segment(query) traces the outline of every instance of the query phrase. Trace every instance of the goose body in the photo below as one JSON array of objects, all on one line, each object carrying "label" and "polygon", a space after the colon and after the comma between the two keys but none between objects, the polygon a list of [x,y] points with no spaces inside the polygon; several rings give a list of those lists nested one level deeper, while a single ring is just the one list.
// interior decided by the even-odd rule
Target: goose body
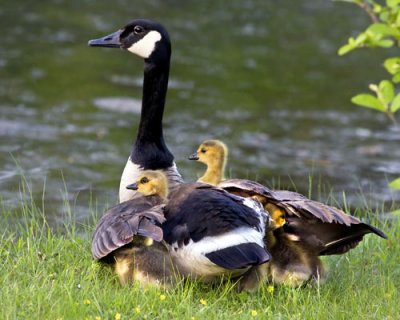
[{"label": "goose body", "polygon": [[168,33],[162,25],[153,21],[142,19],[133,21],[117,31],[105,37],[89,41],[89,46],[98,47],[122,48],[144,59],[144,72],[142,106],[140,122],[135,141],[120,180],[119,197],[121,202],[126,201],[134,197],[136,191],[127,189],[127,185],[138,178],[144,170],[163,170],[168,178],[170,188],[172,189],[183,181],[174,162],[174,157],[165,144],[162,127],[162,123],[168,84],[171,50],[171,46]]},{"label": "goose body", "polygon": [[[199,278],[206,282],[218,280],[225,276],[236,277],[243,275],[253,266],[261,265],[269,260],[270,256],[263,243],[263,239],[268,216],[259,202],[250,199],[246,199],[232,195],[221,189],[199,183],[183,183],[170,194],[168,192],[167,180],[164,173],[160,171],[144,171],[139,181],[133,186],[139,191],[148,190],[144,194],[148,196],[161,195],[165,200],[168,196],[168,201],[162,209],[165,219],[162,225],[163,241],[168,249],[176,271],[182,276],[187,277]],[[135,187],[142,185],[142,190]]]},{"label": "goose body", "polygon": [[287,191],[274,191],[256,182],[243,179],[234,179],[224,180],[224,173],[228,149],[224,143],[218,140],[207,140],[200,145],[196,152],[189,157],[190,160],[197,160],[207,165],[207,169],[199,180],[219,187],[235,195],[254,198],[262,203],[271,216],[271,221],[269,231],[266,235],[265,241],[272,255],[272,259],[265,267],[264,273],[268,274],[269,279],[274,282],[297,286],[310,279],[320,279],[324,274],[324,268],[319,256],[344,253],[357,246],[365,234],[370,233],[386,238],[385,234],[377,228],[362,222],[357,218],[347,214],[341,210],[309,199],[298,193]]},{"label": "goose body", "polygon": [[232,195],[225,191],[203,183],[184,183],[170,194],[169,201],[164,210],[166,220],[163,225],[164,241],[168,243],[171,256],[179,265],[182,273],[207,280],[214,280],[218,277],[224,275],[235,277],[242,275],[252,267],[267,262],[270,258],[263,241],[268,215],[257,201],[246,199]]},{"label": "goose body", "polygon": [[[223,190],[202,183],[182,183],[172,194],[168,194],[168,181],[163,171],[143,171],[137,182],[126,187],[139,191],[140,195],[109,210],[99,222],[94,233],[92,243],[92,251],[94,258],[111,262],[122,283],[126,283],[132,280],[149,283],[170,283],[175,280],[172,276],[175,272],[181,276],[197,278],[207,282],[219,281],[223,277],[236,277],[252,273],[251,268],[263,264],[269,260],[270,256],[263,243],[265,227],[268,222],[268,215],[257,201],[246,199],[232,195]],[[240,287],[252,289],[258,283],[254,281],[246,281]],[[149,246],[146,242],[149,238],[158,242],[163,240],[163,244],[157,243]],[[248,275],[245,279],[251,279]]]}]

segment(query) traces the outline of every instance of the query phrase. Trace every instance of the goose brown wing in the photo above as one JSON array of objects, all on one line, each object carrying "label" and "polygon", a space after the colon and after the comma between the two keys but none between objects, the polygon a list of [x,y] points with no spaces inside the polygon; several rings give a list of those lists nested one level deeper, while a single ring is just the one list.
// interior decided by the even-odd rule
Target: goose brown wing
[{"label": "goose brown wing", "polygon": [[138,197],[138,198],[124,202],[108,210],[101,218],[95,229],[92,239],[92,256],[96,259],[102,259],[115,250],[131,242],[135,235],[139,235],[149,237],[156,241],[161,241],[163,237],[163,233],[160,226],[165,220],[163,212],[164,205],[159,197]]},{"label": "goose brown wing", "polygon": [[285,210],[285,216],[286,224],[284,227],[286,232],[296,235],[301,243],[313,249],[320,255],[342,254],[357,246],[365,234],[373,233],[383,238],[388,238],[382,231],[366,223],[361,222],[358,218],[347,214],[341,210],[309,199],[297,193],[288,191],[274,191],[271,198],[269,200],[276,205]]},{"label": "goose brown wing", "polygon": [[388,238],[382,231],[366,223],[361,222],[358,218],[347,214],[341,210],[309,199],[299,193],[288,191],[273,191],[262,185],[253,181],[238,179],[232,179],[221,182],[220,187],[239,195],[246,196],[260,195],[264,197],[266,201],[274,204],[285,211],[285,216],[286,224],[284,228],[287,233],[294,234],[300,243],[310,248],[320,255],[340,254],[348,251],[356,246],[362,239],[365,234],[369,233],[373,233],[383,238]]}]

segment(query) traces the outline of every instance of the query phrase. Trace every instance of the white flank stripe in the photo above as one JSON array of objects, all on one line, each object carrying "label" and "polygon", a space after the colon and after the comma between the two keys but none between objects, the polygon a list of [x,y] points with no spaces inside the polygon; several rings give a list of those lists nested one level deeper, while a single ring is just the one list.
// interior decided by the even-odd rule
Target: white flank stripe
[{"label": "white flank stripe", "polygon": [[[227,273],[227,271],[211,262],[205,255],[208,253],[245,243],[256,243],[262,247],[264,247],[263,238],[263,234],[254,229],[247,227],[241,227],[221,235],[217,236],[206,237],[197,242],[190,241],[189,244],[179,249],[176,243],[172,244],[170,251],[171,256],[178,261],[180,265],[193,275],[202,277],[213,276],[218,276],[224,273]],[[242,273],[247,270],[239,269],[238,272]]]},{"label": "white flank stripe", "polygon": [[260,222],[261,232],[263,234],[265,234],[265,225],[268,220],[269,216],[267,212],[264,209],[260,202],[257,201],[250,198],[245,198],[243,202],[243,204],[251,208],[258,216]]},{"label": "white flank stripe", "polygon": [[129,51],[143,58],[147,58],[151,55],[155,48],[157,42],[161,40],[162,36],[159,32],[153,30],[148,33],[140,40],[136,42],[131,46],[127,49]]}]

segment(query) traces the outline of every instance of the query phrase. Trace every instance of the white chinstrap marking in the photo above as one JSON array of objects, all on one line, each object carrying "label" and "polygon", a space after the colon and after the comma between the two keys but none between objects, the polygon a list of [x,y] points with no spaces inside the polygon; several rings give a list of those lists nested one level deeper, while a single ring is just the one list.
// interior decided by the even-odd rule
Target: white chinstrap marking
[{"label": "white chinstrap marking", "polygon": [[226,270],[212,263],[205,255],[208,253],[245,243],[255,243],[264,248],[263,238],[263,234],[252,228],[246,227],[242,227],[218,236],[206,237],[197,242],[190,241],[186,246],[179,248],[176,243],[172,244],[170,248],[170,253],[172,257],[178,261],[180,266],[184,268],[189,273],[196,276],[205,277],[210,277],[219,276],[223,274],[228,274],[239,275],[245,272],[249,268],[244,268],[236,270]]},{"label": "white chinstrap marking", "polygon": [[131,45],[127,50],[143,58],[149,58],[152,53],[154,50],[157,42],[161,40],[162,36],[159,32],[153,30],[149,32],[140,40]]},{"label": "white chinstrap marking", "polygon": [[120,203],[126,201],[127,201],[133,198],[137,191],[132,190],[125,188],[129,185],[137,181],[137,180],[141,174],[144,170],[138,165],[132,162],[130,157],[129,157],[122,174],[120,182],[119,195],[119,201]]}]

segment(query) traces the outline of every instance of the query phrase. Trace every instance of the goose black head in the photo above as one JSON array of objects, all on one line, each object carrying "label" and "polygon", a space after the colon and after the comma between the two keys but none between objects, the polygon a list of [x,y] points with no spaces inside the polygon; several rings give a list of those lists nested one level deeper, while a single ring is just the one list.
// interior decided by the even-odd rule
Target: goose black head
[{"label": "goose black head", "polygon": [[169,60],[171,53],[171,46],[168,33],[162,25],[154,21],[142,19],[138,19],[131,22],[119,30],[102,38],[90,40],[88,43],[89,46],[100,47],[121,48],[129,51],[149,61],[160,62],[167,60]]}]

